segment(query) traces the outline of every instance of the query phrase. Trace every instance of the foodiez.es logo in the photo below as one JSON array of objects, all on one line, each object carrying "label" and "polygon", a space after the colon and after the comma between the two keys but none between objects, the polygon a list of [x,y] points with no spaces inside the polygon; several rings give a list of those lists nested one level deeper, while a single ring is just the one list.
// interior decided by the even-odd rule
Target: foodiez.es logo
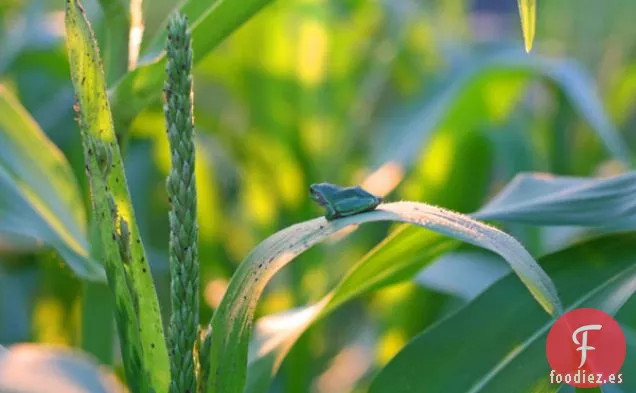
[{"label": "foodiez.es logo", "polygon": [[586,388],[595,387],[608,383],[622,383],[623,377],[620,371],[626,356],[626,343],[624,335],[618,323],[609,315],[599,310],[590,308],[582,308],[573,310],[561,316],[553,325],[548,335],[546,346],[547,359],[551,367],[550,378],[550,383],[557,384],[565,383],[577,387]]}]

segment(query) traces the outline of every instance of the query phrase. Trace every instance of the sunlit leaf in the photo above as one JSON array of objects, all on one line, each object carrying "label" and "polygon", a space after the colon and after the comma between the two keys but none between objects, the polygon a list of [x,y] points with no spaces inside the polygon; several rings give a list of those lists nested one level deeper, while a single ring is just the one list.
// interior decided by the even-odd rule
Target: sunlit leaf
[{"label": "sunlit leaf", "polygon": [[537,266],[535,261],[516,240],[505,233],[460,214],[432,206],[413,202],[398,202],[381,205],[377,210],[329,222],[322,217],[289,227],[271,236],[254,249],[250,255],[241,264],[235,273],[221,304],[214,316],[211,324],[212,332],[208,392],[242,392],[245,379],[248,344],[252,328],[255,307],[265,286],[275,273],[301,253],[330,235],[351,225],[377,221],[394,221],[410,223],[492,251],[500,255],[509,263],[532,294],[548,313],[558,315],[561,311],[560,301],[549,277]]},{"label": "sunlit leaf", "polygon": [[[182,12],[188,16],[192,30],[192,44],[195,64],[202,59],[227,37],[272,0],[250,0],[238,2],[230,0],[220,0],[213,2],[202,0],[196,0],[183,3]],[[133,119],[141,110],[160,97],[163,83],[166,58],[162,48],[165,43],[165,35],[163,31],[155,40],[151,51],[142,58],[138,68],[126,74],[114,87],[112,93],[112,107],[114,116],[118,121],[127,122]]]},{"label": "sunlit leaf", "polygon": [[476,130],[464,130],[460,126],[456,129],[444,130],[434,134],[423,150],[417,162],[407,172],[406,176],[399,186],[396,197],[412,200],[425,201],[431,204],[438,205],[462,212],[474,211],[482,205],[488,194],[492,181],[492,169],[495,158],[495,152],[487,132]]},{"label": "sunlit leaf", "polygon": [[77,182],[67,161],[61,152],[46,136],[28,113],[5,87],[0,84],[0,190],[0,232],[10,235],[26,236],[55,248],[73,271],[80,277],[92,280],[105,280],[104,271],[100,264],[89,257],[86,224],[83,203]]},{"label": "sunlit leaf", "polygon": [[624,140],[609,119],[600,100],[592,79],[577,63],[567,60],[552,60],[503,52],[478,61],[471,61],[469,65],[457,72],[452,73],[439,92],[432,99],[423,101],[396,119],[392,118],[380,125],[381,136],[376,139],[374,165],[379,166],[387,162],[395,162],[403,166],[410,166],[430,139],[433,132],[447,127],[458,128],[460,125],[463,129],[483,123],[484,113],[474,108],[481,108],[485,101],[492,85],[499,82],[512,83],[518,88],[499,92],[496,98],[508,102],[518,100],[524,86],[535,78],[539,78],[561,90],[579,115],[584,118],[612,156],[630,167],[632,160],[631,154]]},{"label": "sunlit leaf", "polygon": [[[91,28],[79,3],[74,0],[67,1],[65,24],[72,81],[78,102],[83,149],[92,197],[96,242],[108,274],[109,284],[114,294],[116,305],[116,317],[124,355],[125,367],[129,384],[139,383],[143,387],[148,377],[149,385],[158,393],[167,391],[169,376],[168,358],[158,301],[145,252],[134,216],[121,157],[115,137],[101,62]],[[122,255],[118,236],[124,237],[122,222],[126,222],[126,261]],[[143,374],[139,368],[143,366]]]},{"label": "sunlit leaf", "polygon": [[[553,322],[536,304],[514,277],[508,276],[497,283],[463,309],[416,337],[379,373],[371,385],[370,392],[469,392],[508,393],[513,385],[515,393],[557,392],[561,386],[549,384],[550,367],[545,356],[546,336]],[[542,258],[541,264],[554,280],[569,310],[574,308],[589,307],[600,309],[611,315],[615,315],[620,311],[631,314],[635,311],[636,301],[632,296],[636,290],[636,254],[633,245],[636,240],[635,234],[621,234],[585,243]]]},{"label": "sunlit leaf", "polygon": [[80,353],[71,350],[40,345],[26,344],[20,344],[6,349],[0,346],[0,392],[41,393],[75,392],[96,393],[123,393],[127,391],[112,373],[104,370],[93,360]]},{"label": "sunlit leaf", "polygon": [[520,15],[522,30],[524,39],[525,49],[528,53],[531,51],[535,35],[536,17],[536,0],[518,0],[519,11]]},{"label": "sunlit leaf", "polygon": [[[413,277],[426,265],[445,253],[458,247],[458,242],[435,233],[404,225],[399,227],[355,265],[341,281],[337,287],[316,304],[296,310],[276,325],[269,323],[278,316],[267,317],[260,320],[256,327],[248,374],[248,393],[264,392],[288,352],[297,340],[312,324],[321,319],[351,299]],[[628,174],[607,179],[547,177],[536,174],[528,174],[519,176],[483,209],[472,215],[487,221],[496,217],[505,222],[526,221],[530,215],[526,210],[538,218],[552,214],[551,225],[563,225],[567,222],[587,223],[587,225],[602,225],[617,214],[629,210],[625,207],[633,205],[633,198],[629,198],[632,186],[625,178],[632,175]],[[554,214],[550,204],[544,204],[544,197],[559,205],[573,207],[565,214]],[[594,203],[594,210],[613,212],[607,216],[592,213],[586,201]],[[531,183],[537,192],[525,193],[516,191]],[[539,206],[544,206],[545,211],[540,210]],[[545,223],[545,219],[538,222]]]}]

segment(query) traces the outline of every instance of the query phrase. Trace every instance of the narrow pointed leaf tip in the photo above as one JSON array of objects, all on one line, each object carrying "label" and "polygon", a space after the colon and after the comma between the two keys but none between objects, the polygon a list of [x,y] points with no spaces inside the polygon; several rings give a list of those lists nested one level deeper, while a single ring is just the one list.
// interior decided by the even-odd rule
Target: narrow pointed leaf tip
[{"label": "narrow pointed leaf tip", "polygon": [[536,0],[518,0],[519,11],[524,39],[525,49],[528,54],[531,51],[535,34],[536,16]]}]

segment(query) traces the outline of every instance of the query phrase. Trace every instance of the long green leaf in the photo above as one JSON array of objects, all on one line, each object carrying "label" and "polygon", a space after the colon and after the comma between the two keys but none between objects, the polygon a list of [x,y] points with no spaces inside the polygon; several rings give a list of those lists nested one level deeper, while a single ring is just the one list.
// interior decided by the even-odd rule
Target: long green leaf
[{"label": "long green leaf", "polygon": [[466,68],[451,74],[448,80],[431,100],[426,100],[400,117],[400,121],[393,120],[381,126],[381,135],[386,135],[377,139],[374,165],[380,165],[387,162],[396,162],[407,167],[418,156],[434,131],[445,128],[449,124],[460,124],[464,128],[481,124],[484,114],[478,105],[490,97],[484,93],[492,86],[504,81],[509,86],[518,86],[518,88],[497,90],[498,100],[513,102],[519,98],[523,86],[535,78],[539,78],[561,90],[581,117],[585,119],[613,157],[631,167],[632,158],[626,143],[608,118],[591,78],[577,63],[567,60],[552,60],[531,56],[521,56],[504,52],[473,61]]},{"label": "long green leaf", "polygon": [[207,392],[242,392],[245,381],[245,368],[247,361],[247,348],[253,324],[253,315],[256,304],[265,286],[275,273],[301,253],[330,235],[348,226],[377,221],[394,221],[411,223],[490,250],[502,256],[509,263],[537,300],[548,313],[558,315],[561,311],[561,304],[549,278],[536,264],[534,260],[516,240],[503,232],[462,215],[428,205],[412,202],[398,202],[381,205],[377,210],[329,222],[322,217],[289,227],[273,235],[257,246],[236,271],[220,306],[211,321],[212,333],[210,357],[210,379]]},{"label": "long green leaf", "polygon": [[77,182],[67,161],[61,152],[45,135],[34,120],[9,91],[0,84],[0,190],[0,230],[3,234],[26,236],[55,248],[73,271],[81,278],[100,281],[106,280],[104,271],[100,264],[89,257],[86,223],[81,194]]},{"label": "long green leaf", "polygon": [[[214,2],[194,1],[186,2],[182,8],[191,21],[194,58],[195,64],[202,59],[227,37],[231,34],[272,0],[248,0],[239,2],[230,0],[218,0]],[[149,59],[142,59],[143,63],[140,67],[126,74],[117,84],[112,92],[112,106],[114,115],[117,121],[125,124],[130,121],[142,110],[147,106],[160,98],[164,75],[165,65],[165,53],[158,50],[163,47],[165,35],[158,36],[153,45],[154,50],[148,55]]]},{"label": "long green leaf", "polygon": [[[416,337],[379,373],[371,385],[370,392],[404,392],[491,393],[516,391],[520,393],[543,392],[556,392],[560,386],[548,384],[550,368],[545,357],[545,341],[553,320],[545,315],[514,277],[508,276],[497,283],[465,308]],[[636,252],[633,245],[636,240],[635,234],[621,234],[588,242],[542,258],[541,264],[554,280],[569,310],[584,307],[598,308],[613,316],[626,305],[631,312],[635,312],[636,299],[629,300],[636,290]]]},{"label": "long green leaf", "polygon": [[[136,345],[136,341],[140,339],[141,350],[133,346],[132,356],[142,356],[141,364],[148,373],[149,383],[158,393],[167,391],[169,379],[169,365],[158,301],[145,252],[135,220],[121,157],[115,137],[100,58],[92,32],[80,4],[73,0],[68,0],[66,10],[67,44],[73,84],[78,100],[84,152],[92,195],[93,209],[101,240],[102,253],[109,277],[109,283],[113,288],[117,304],[118,327],[127,340],[123,345]],[[121,251],[121,241],[125,238],[125,252]],[[136,377],[129,375],[129,383]],[[134,307],[132,318],[130,307]],[[128,359],[135,362],[140,359]]]},{"label": "long green leaf", "polygon": [[[248,373],[248,393],[265,392],[283,359],[299,337],[314,323],[353,298],[413,277],[424,266],[447,251],[457,248],[458,242],[429,231],[406,225],[399,227],[354,266],[335,289],[316,304],[302,308],[286,316],[284,327],[274,330],[268,329],[271,320],[275,320],[278,315],[262,318],[257,324]],[[544,216],[552,216],[551,225],[565,225],[572,222],[590,225],[601,225],[609,219],[618,219],[621,214],[626,214],[633,203],[631,182],[623,180],[633,174],[628,174],[606,179],[551,177],[539,174],[524,174],[514,180],[484,208],[472,215],[485,220],[498,219],[505,222],[525,222],[545,224]],[[567,212],[558,215],[546,200],[561,206],[569,206]],[[592,202],[595,212],[607,211],[609,215],[597,214],[590,210]],[[527,221],[534,216],[538,221]]]},{"label": "long green leaf", "polygon": [[500,220],[539,225],[565,225],[598,226],[623,220],[636,216],[636,171],[607,178],[588,178],[580,177],[548,176],[544,174],[520,174],[513,179],[500,194],[472,216],[479,219]]}]

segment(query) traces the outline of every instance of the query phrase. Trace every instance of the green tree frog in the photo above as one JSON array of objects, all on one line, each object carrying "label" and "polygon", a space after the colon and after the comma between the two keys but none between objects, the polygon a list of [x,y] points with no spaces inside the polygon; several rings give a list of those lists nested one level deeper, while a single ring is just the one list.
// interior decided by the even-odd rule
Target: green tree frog
[{"label": "green tree frog", "polygon": [[351,187],[342,187],[328,183],[321,183],[310,185],[310,198],[326,209],[326,220],[332,220],[341,217],[349,216],[375,209],[379,204],[383,202],[383,198],[374,195],[357,186]]}]

